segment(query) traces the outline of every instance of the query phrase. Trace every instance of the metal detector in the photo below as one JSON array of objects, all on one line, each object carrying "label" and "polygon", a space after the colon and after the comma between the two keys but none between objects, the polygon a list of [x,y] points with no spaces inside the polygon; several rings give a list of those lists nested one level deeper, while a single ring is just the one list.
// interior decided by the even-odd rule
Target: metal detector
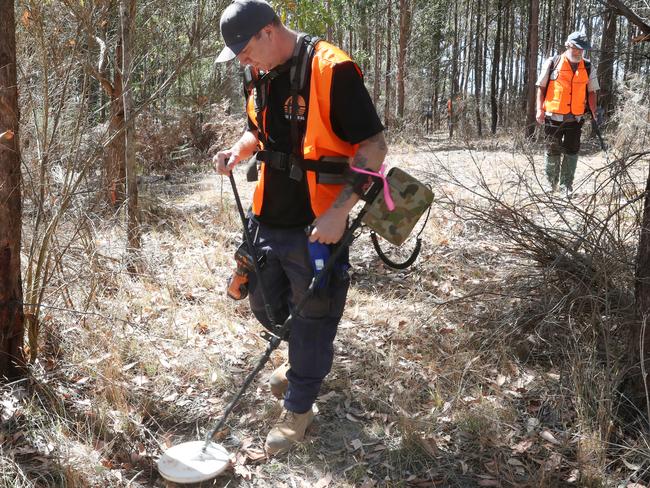
[{"label": "metal detector", "polygon": [[[159,473],[167,480],[181,484],[201,482],[216,477],[227,469],[230,462],[229,454],[225,447],[213,441],[214,436],[222,429],[228,417],[258,373],[262,370],[274,350],[278,348],[284,338],[288,337],[293,316],[300,313],[308,300],[313,294],[320,280],[330,272],[343,251],[354,240],[354,233],[362,223],[367,206],[362,208],[345,232],[321,271],[314,276],[304,296],[284,322],[279,325],[275,320],[265,292],[256,252],[247,225],[246,218],[236,186],[232,170],[229,177],[244,230],[244,236],[254,263],[267,315],[274,326],[272,332],[265,331],[261,334],[268,342],[266,350],[227,407],[218,423],[206,436],[205,441],[192,441],[179,444],[165,451],[157,462]],[[371,201],[381,189],[382,183],[373,179],[373,183],[363,198]]]},{"label": "metal detector", "polygon": [[601,132],[600,127],[598,123],[596,116],[590,108],[590,112],[592,117],[592,128],[595,132],[599,141],[600,146],[602,151],[606,153],[607,153],[607,149],[608,149]]}]

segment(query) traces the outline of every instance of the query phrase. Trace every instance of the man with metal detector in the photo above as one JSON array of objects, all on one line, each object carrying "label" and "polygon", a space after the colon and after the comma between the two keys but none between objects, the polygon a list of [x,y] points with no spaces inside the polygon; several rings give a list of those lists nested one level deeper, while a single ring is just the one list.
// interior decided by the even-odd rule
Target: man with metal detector
[{"label": "man with metal detector", "polygon": [[573,32],[568,37],[565,44],[566,50],[563,54],[548,58],[543,65],[540,75],[537,80],[537,108],[536,119],[539,124],[543,124],[547,142],[547,149],[545,159],[546,175],[553,191],[557,191],[559,182],[569,198],[572,194],[574,176],[577,165],[582,127],[587,107],[591,114],[596,114],[598,82],[595,69],[588,60],[583,58],[584,51],[592,48],[585,34],[581,32]]},{"label": "man with metal detector", "polygon": [[[236,0],[227,7],[221,16],[220,27],[225,46],[216,61],[223,62],[236,58],[244,68],[245,89],[248,120],[245,132],[231,148],[219,152],[214,158],[217,173],[229,176],[236,192],[231,172],[237,164],[255,154],[259,172],[252,205],[245,224],[245,236],[252,246],[254,271],[248,277],[249,302],[256,318],[274,334],[282,333],[288,342],[288,363],[274,371],[270,380],[273,394],[284,400],[284,411],[278,423],[267,435],[265,447],[270,456],[285,451],[302,439],[314,416],[313,407],[323,380],[330,371],[333,360],[333,343],[345,304],[349,284],[347,239],[343,244],[338,243],[345,234],[350,211],[374,180],[369,175],[377,176],[387,151],[382,125],[364,84],[361,71],[345,52],[324,41],[292,30],[283,25],[271,6],[263,0]],[[330,254],[336,253],[335,261],[315,283],[311,282]],[[277,329],[289,317],[290,327]]]}]

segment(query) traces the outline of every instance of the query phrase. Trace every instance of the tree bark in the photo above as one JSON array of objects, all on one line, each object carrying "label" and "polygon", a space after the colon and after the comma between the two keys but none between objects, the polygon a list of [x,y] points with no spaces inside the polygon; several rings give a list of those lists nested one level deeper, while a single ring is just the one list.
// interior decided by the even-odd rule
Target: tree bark
[{"label": "tree bark", "polygon": [[474,31],[474,18],[470,2],[467,2],[467,6],[465,16],[465,25],[469,25],[466,32],[466,42],[464,43],[463,56],[463,60],[461,64],[462,72],[462,77],[460,91],[464,99],[467,99],[468,92],[470,91],[468,87],[469,81],[469,75],[471,71],[473,58],[472,55],[473,48],[471,40],[473,39]]},{"label": "tree bark", "polygon": [[613,8],[618,10],[624,16],[633,24],[637,26],[642,32],[646,34],[650,34],[650,25],[643,20],[633,11],[622,2],[618,0],[607,0],[608,5]]},{"label": "tree bark", "polygon": [[132,95],[132,63],[133,39],[136,10],[136,0],[122,0],[120,11],[123,48],[122,58],[122,64],[125,83],[123,97],[125,131],[124,135],[125,147],[127,202],[127,252],[129,264],[129,271],[134,272],[138,270],[139,259],[137,255],[141,246],[140,221],[138,203],[138,192],[136,176],[135,129],[135,120],[133,116]]},{"label": "tree bark", "polygon": [[617,26],[617,15],[614,9],[610,7],[603,14],[604,31],[602,36],[601,45],[601,54],[597,69],[600,88],[600,102],[607,116],[613,111],[613,65],[616,54],[615,49]]},{"label": "tree bark", "polygon": [[481,16],[482,10],[481,0],[477,0],[477,17],[475,33],[476,41],[475,48],[474,78],[475,98],[475,112],[477,133],[478,137],[482,137],[481,102],[481,78],[482,80],[481,70],[482,66],[480,52],[481,54]]},{"label": "tree bark", "polygon": [[516,35],[515,27],[516,7],[512,4],[509,10],[510,49],[508,52],[508,60],[506,90],[505,106],[506,114],[503,121],[508,125],[512,119],[512,113],[517,109],[517,119],[519,120],[518,108],[516,105],[519,96],[518,69],[516,59],[519,59],[520,53],[515,41]]},{"label": "tree bark", "polygon": [[[646,185],[646,192],[640,237],[636,261],[635,284],[635,294],[637,310],[640,316],[640,321],[630,328],[629,342],[630,358],[631,367],[625,379],[625,392],[632,402],[644,411],[647,406],[646,389],[648,379],[647,372],[650,368],[650,323],[646,323],[650,320],[650,172],[649,172]],[[646,413],[650,419],[650,412]]]},{"label": "tree bark", "polygon": [[404,116],[405,94],[406,63],[407,53],[407,48],[410,36],[411,28],[411,9],[410,0],[399,0],[399,25],[400,23],[399,38],[398,67],[397,74],[397,91],[398,115],[401,120]]},{"label": "tree bark", "polygon": [[110,139],[105,156],[105,169],[106,175],[105,186],[107,193],[107,201],[113,206],[119,206],[125,201],[126,193],[126,172],[124,126],[123,81],[121,69],[122,65],[123,47],[121,38],[116,47],[114,58],[114,72],[112,84],[104,85],[110,98],[110,114],[108,134]]},{"label": "tree bark", "polygon": [[569,33],[571,17],[570,13],[571,11],[571,0],[564,0],[563,7],[563,11],[560,17],[562,21],[561,39],[560,40],[563,44],[567,38]]},{"label": "tree bark", "polygon": [[539,0],[530,0],[529,42],[527,84],[527,106],[526,129],[526,135],[529,139],[533,136],[536,123],[536,92],[535,88],[538,46],[538,31],[539,9]]},{"label": "tree bark", "polygon": [[483,50],[481,62],[482,67],[481,70],[482,75],[481,78],[481,87],[482,99],[481,108],[482,110],[485,103],[485,96],[487,93],[486,83],[487,77],[487,62],[489,54],[489,38],[490,16],[490,0],[485,0],[484,3],[485,8],[484,17],[484,36],[482,46],[483,46]]},{"label": "tree bark", "polygon": [[454,129],[455,127],[457,118],[454,105],[457,103],[459,90],[458,79],[459,74],[458,63],[459,50],[458,13],[458,3],[454,3],[454,24],[452,52],[452,57],[451,61],[452,65],[450,84],[450,95],[447,104],[447,113],[448,121],[449,139],[453,138]]},{"label": "tree bark", "polygon": [[442,33],[440,27],[436,27],[432,39],[432,48],[430,62],[432,66],[430,84],[433,88],[430,99],[430,107],[432,111],[433,121],[432,119],[433,126],[436,130],[439,129],[440,121],[440,114],[438,108],[440,106],[439,101],[440,95],[444,96],[446,77],[443,77],[442,81],[443,85],[441,91],[440,82],[440,50]]},{"label": "tree bark", "polygon": [[497,27],[495,36],[490,84],[491,96],[491,133],[496,134],[498,119],[498,81],[500,57],[501,27],[501,23],[502,17],[501,12],[503,0],[497,0]]},{"label": "tree bark", "polygon": [[386,57],[385,89],[384,121],[385,128],[389,128],[391,124],[391,116],[390,112],[391,108],[391,82],[390,80],[391,72],[392,28],[392,0],[388,0],[387,11],[387,18],[388,20],[386,36],[387,40]]},{"label": "tree bark", "polygon": [[[361,12],[360,16],[361,30],[361,40],[362,50],[366,53],[370,53],[371,40],[369,24],[368,6],[365,3],[359,6]],[[369,57],[364,57],[363,59],[361,68],[363,73],[367,73],[369,70],[368,62],[369,64]]]},{"label": "tree bark", "polygon": [[382,55],[383,51],[382,47],[383,31],[383,21],[379,21],[379,16],[376,16],[374,38],[375,39],[374,46],[375,50],[374,63],[373,97],[373,103],[377,108],[381,92],[381,75]]},{"label": "tree bark", "polygon": [[503,24],[503,43],[502,41],[504,55],[501,64],[501,72],[500,76],[501,80],[501,84],[499,92],[499,118],[503,127],[507,125],[506,110],[504,101],[506,97],[506,95],[508,76],[507,69],[509,65],[508,61],[509,57],[512,52],[512,49],[510,45],[509,28],[510,23],[508,20],[510,17],[511,2],[508,2],[503,16],[504,23]]},{"label": "tree bark", "polygon": [[18,103],[14,0],[0,0],[0,79],[0,317],[0,376],[12,379],[20,376],[24,361],[22,348],[24,337],[24,320],[20,257],[21,243],[21,190],[20,153],[18,132],[20,115]]},{"label": "tree bark", "polygon": [[[326,40],[331,43],[333,39],[333,30],[332,25],[329,21],[327,24],[326,36]],[[328,17],[330,17],[332,12],[331,5],[331,0],[326,0],[325,6]]]},{"label": "tree bark", "polygon": [[552,33],[551,32],[551,21],[554,2],[553,0],[547,0],[547,7],[545,23],[544,48],[544,57],[550,57],[554,42]]}]

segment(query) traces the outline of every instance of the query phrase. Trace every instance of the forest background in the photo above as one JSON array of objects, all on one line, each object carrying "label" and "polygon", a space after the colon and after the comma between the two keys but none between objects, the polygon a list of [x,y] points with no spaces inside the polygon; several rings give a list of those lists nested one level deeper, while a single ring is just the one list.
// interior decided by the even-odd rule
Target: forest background
[{"label": "forest background", "polygon": [[[650,329],[645,326],[650,303],[650,206],[647,187],[650,132],[650,7],[646,1],[476,0],[449,2],[414,0],[272,2],[290,27],[326,38],[349,52],[364,71],[366,84],[384,123],[391,150],[388,162],[405,168],[433,187],[437,200],[422,233],[424,247],[416,266],[400,272],[382,266],[365,240],[355,242],[353,283],[337,343],[337,363],[319,400],[321,415],[305,444],[288,456],[268,461],[261,451],[263,436],[279,411],[261,377],[232,415],[222,439],[233,454],[232,470],[205,486],[383,486],[642,487],[650,483],[649,400],[646,364],[650,356]],[[227,302],[223,293],[241,231],[228,186],[211,171],[211,155],[235,141],[245,124],[240,73],[237,63],[213,65],[221,44],[218,23],[226,1],[51,0],[29,1],[0,0],[0,334],[2,385],[0,440],[0,486],[165,486],[154,462],[168,446],[206,434],[265,345],[245,303]],[[568,33],[583,29],[594,46],[587,54],[598,72],[604,148],[586,124],[576,195],[571,200],[550,193],[543,179],[541,136],[534,122],[534,83],[544,58],[562,51]],[[251,189],[239,174],[243,195]]]}]

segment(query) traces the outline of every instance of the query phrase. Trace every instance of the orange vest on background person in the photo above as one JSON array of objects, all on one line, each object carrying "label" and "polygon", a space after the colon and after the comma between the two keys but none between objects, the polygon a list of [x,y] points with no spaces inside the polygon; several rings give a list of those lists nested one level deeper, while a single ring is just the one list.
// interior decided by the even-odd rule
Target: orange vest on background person
[{"label": "orange vest on background person", "polygon": [[[342,50],[324,41],[320,41],[316,44],[311,64],[310,92],[305,134],[303,138],[302,151],[304,159],[318,161],[322,156],[352,157],[358,149],[359,144],[351,144],[340,139],[335,133],[331,125],[330,114],[331,107],[330,102],[333,71],[337,64],[351,61],[350,57]],[[313,171],[305,171],[310,194],[310,200],[313,213],[317,217],[323,214],[332,204],[343,188],[343,184],[327,184],[317,183],[317,174]],[[264,194],[264,181],[265,163],[262,161],[259,177],[253,198],[252,210],[255,215],[259,216],[262,210]],[[255,97],[252,93],[247,100],[247,114],[256,125]],[[260,116],[266,117],[266,107]],[[262,149],[264,144],[260,142]]]},{"label": "orange vest on background person", "polygon": [[557,114],[572,114],[577,116],[583,115],[585,111],[587,92],[587,85],[589,81],[589,75],[585,66],[584,58],[579,63],[575,74],[572,69],[570,62],[564,53],[562,54],[561,59],[556,69],[558,73],[557,79],[553,80],[549,78],[543,107],[545,111]]}]

